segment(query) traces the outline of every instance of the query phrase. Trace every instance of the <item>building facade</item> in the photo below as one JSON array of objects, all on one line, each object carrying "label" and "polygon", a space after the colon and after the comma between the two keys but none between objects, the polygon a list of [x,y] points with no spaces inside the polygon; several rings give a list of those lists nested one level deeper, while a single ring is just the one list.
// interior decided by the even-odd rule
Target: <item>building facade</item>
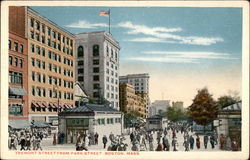
[{"label": "building facade", "polygon": [[177,102],[172,102],[172,107],[174,107],[183,111],[184,111],[184,103],[181,101],[175,101]]},{"label": "building facade", "polygon": [[149,116],[158,115],[156,114],[161,114],[167,111],[168,107],[170,107],[170,100],[158,100],[154,101],[151,105],[150,103],[149,110]]},{"label": "building facade", "polygon": [[104,106],[105,105],[90,104],[86,104],[81,106],[64,111],[59,114],[60,120],[59,125],[59,129],[60,133],[64,133],[66,138],[65,139],[64,143],[76,143],[76,141],[78,134],[82,136],[88,134],[93,136],[96,132],[99,134],[99,139],[100,139],[105,135],[108,137],[111,132],[115,135],[121,135],[123,131],[123,114],[120,112],[110,107]]},{"label": "building facade", "polygon": [[104,32],[91,32],[89,33],[84,33],[76,34],[76,48],[77,52],[76,57],[76,81],[80,82],[84,87],[86,94],[98,101],[103,98],[109,101],[112,107],[119,110],[119,49],[120,51],[119,43],[113,38],[111,34]]},{"label": "building facade", "polygon": [[120,105],[120,111],[124,112],[125,113],[129,113],[135,111],[139,113],[140,117],[145,118],[146,118],[146,100],[144,96],[144,94],[140,93],[136,93],[133,85],[127,83],[123,83],[119,85],[119,89]]},{"label": "building facade", "polygon": [[9,120],[28,120],[28,94],[27,96],[28,90],[28,62],[27,43],[27,39],[25,36],[25,9],[23,8],[9,7],[9,41],[8,45],[9,61]]},{"label": "building facade", "polygon": [[29,91],[29,119],[32,121],[43,121],[50,122],[57,121],[57,115],[65,108],[70,108],[74,106],[74,83],[75,79],[74,70],[74,35],[70,33],[46,18],[37,13],[31,9],[27,7],[27,22],[28,52],[28,64],[29,70],[28,75]]},{"label": "building facade", "polygon": [[150,103],[149,92],[149,79],[150,77],[148,73],[143,73],[145,74],[129,74],[124,76],[120,76],[119,79],[120,83],[128,83],[134,86],[136,94],[137,93],[138,93],[145,94],[143,95],[146,100],[146,116],[148,116],[149,107]]}]

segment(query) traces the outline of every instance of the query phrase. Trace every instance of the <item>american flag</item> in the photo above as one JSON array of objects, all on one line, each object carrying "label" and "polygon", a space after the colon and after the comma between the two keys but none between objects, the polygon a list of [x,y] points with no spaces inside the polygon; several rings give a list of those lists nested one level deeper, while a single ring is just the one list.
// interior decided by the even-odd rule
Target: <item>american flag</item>
[{"label": "american flag", "polygon": [[102,16],[109,16],[109,10],[108,12],[102,11],[100,11],[99,15]]}]

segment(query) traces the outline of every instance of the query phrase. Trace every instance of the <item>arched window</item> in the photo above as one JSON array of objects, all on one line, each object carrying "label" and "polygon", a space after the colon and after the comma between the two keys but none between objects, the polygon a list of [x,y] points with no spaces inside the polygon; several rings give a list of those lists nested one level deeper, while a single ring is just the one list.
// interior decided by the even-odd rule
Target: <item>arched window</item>
[{"label": "arched window", "polygon": [[99,56],[99,45],[94,45],[93,48],[93,56]]},{"label": "arched window", "polygon": [[82,46],[79,46],[77,52],[78,50],[78,57],[83,57],[84,55],[84,51]]}]

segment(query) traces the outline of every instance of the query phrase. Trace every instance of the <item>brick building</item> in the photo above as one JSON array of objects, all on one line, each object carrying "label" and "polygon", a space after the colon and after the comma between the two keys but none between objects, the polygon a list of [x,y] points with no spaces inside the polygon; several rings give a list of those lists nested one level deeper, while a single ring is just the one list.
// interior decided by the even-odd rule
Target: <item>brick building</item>
[{"label": "brick building", "polygon": [[9,120],[28,120],[28,63],[27,43],[27,39],[25,36],[25,9],[18,7],[10,7],[9,10],[10,15],[9,18],[9,40],[8,44],[9,62],[9,101],[8,99],[9,105]]}]

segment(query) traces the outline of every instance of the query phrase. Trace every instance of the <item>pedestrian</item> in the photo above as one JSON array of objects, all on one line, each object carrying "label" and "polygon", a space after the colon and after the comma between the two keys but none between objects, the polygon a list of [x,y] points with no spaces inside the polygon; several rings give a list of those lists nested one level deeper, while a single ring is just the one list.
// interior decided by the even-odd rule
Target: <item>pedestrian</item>
[{"label": "pedestrian", "polygon": [[175,136],[172,141],[173,151],[178,151],[178,145],[177,138]]},{"label": "pedestrian", "polygon": [[194,147],[194,138],[192,136],[192,134],[189,138],[190,148],[192,151]]},{"label": "pedestrian", "polygon": [[213,135],[212,136],[211,134],[210,139],[211,148],[214,149],[215,145],[215,139]]},{"label": "pedestrian", "polygon": [[41,151],[42,149],[41,144],[41,140],[40,136],[37,136],[36,139],[36,143],[37,147],[36,145],[36,150],[40,149]]},{"label": "pedestrian", "polygon": [[154,151],[153,140],[153,135],[152,132],[149,136],[149,149],[150,151]]},{"label": "pedestrian", "polygon": [[162,139],[160,139],[156,149],[155,151],[163,151],[163,146],[161,140]]},{"label": "pedestrian", "polygon": [[17,150],[17,139],[13,133],[10,138],[10,144],[9,148],[11,151],[12,147],[14,150]]},{"label": "pedestrian", "polygon": [[21,149],[19,150],[25,150],[25,143],[26,143],[24,135],[22,135],[20,139],[20,143],[19,144],[21,145]]},{"label": "pedestrian", "polygon": [[113,142],[114,140],[114,134],[111,132],[109,136],[110,141]]},{"label": "pedestrian", "polygon": [[61,136],[61,144],[65,143],[64,142],[64,139],[65,135],[62,131]]},{"label": "pedestrian", "polygon": [[99,136],[97,132],[96,131],[95,138],[95,144],[98,145],[98,138]]},{"label": "pedestrian", "polygon": [[104,150],[106,147],[106,145],[108,140],[105,134],[102,139],[104,146]]},{"label": "pedestrian", "polygon": [[200,149],[200,138],[198,134],[195,136],[197,136],[196,139],[196,145],[197,149]]},{"label": "pedestrian", "polygon": [[189,142],[187,138],[185,138],[184,141],[183,146],[185,147],[185,151],[189,151]]},{"label": "pedestrian", "polygon": [[26,138],[26,150],[31,150],[31,138],[29,134],[28,134]]},{"label": "pedestrian", "polygon": [[134,137],[134,132],[131,132],[130,136],[131,144],[133,142],[135,135]]},{"label": "pedestrian", "polygon": [[229,136],[227,136],[226,143],[226,150],[229,150],[227,151],[231,150],[231,140]]},{"label": "pedestrian", "polygon": [[223,134],[221,134],[220,137],[220,149],[223,150],[225,149],[225,142],[226,142],[225,138]]},{"label": "pedestrian", "polygon": [[53,141],[53,145],[56,145],[57,143],[57,138],[55,137],[57,137],[55,133],[54,132]]},{"label": "pedestrian", "polygon": [[166,133],[163,138],[163,150],[165,151],[169,151],[170,147],[170,146]]},{"label": "pedestrian", "polygon": [[208,135],[206,135],[203,137],[204,145],[205,149],[207,149],[208,139]]},{"label": "pedestrian", "polygon": [[232,141],[231,147],[232,151],[239,151],[239,146],[236,140],[235,141],[235,137]]}]

